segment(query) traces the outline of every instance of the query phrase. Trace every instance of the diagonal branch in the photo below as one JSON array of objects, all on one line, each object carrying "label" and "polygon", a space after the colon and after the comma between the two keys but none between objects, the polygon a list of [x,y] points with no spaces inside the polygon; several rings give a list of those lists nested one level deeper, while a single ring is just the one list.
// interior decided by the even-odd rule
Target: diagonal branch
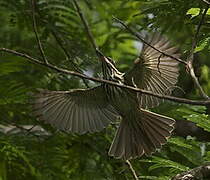
[{"label": "diagonal branch", "polygon": [[93,48],[94,48],[94,50],[98,49],[98,47],[96,43],[92,33],[90,29],[87,21],[83,14],[79,5],[77,2],[77,0],[73,0],[75,7],[77,11],[82,22],[87,33],[89,39]]},{"label": "diagonal branch", "polygon": [[201,0],[204,2],[209,5],[210,5],[210,2],[206,0]]},{"label": "diagonal branch", "polygon": [[200,21],[196,30],[196,32],[193,39],[192,44],[192,46],[190,54],[188,58],[188,66],[187,66],[189,70],[189,72],[191,76],[191,78],[192,78],[195,85],[198,89],[201,96],[206,99],[210,99],[209,98],[205,93],[198,80],[198,79],[195,74],[193,65],[194,57],[194,50],[196,47],[198,39],[198,36],[200,32],[201,27],[204,22],[205,17],[209,7],[209,5],[207,5],[206,8],[203,13]]},{"label": "diagonal branch", "polygon": [[132,174],[135,180],[139,180],[139,179],[130,161],[128,160],[126,160],[126,163],[131,171]]},{"label": "diagonal branch", "polygon": [[176,102],[189,104],[196,105],[205,105],[210,104],[210,100],[191,100],[183,98],[179,98],[177,97],[159,94],[154,93],[150,91],[145,90],[122,84],[120,84],[116,82],[103,79],[96,78],[87,76],[83,74],[77,72],[71,71],[61,68],[58,67],[48,63],[48,64],[45,63],[35,58],[34,58],[27,54],[22,53],[9,49],[4,48],[0,48],[0,51],[6,52],[17,56],[22,57],[35,64],[40,64],[38,65],[44,66],[55,71],[65,74],[67,74],[90,80],[93,81],[101,83],[104,83],[119,87],[131,90],[135,92],[140,92],[140,93],[149,95],[164,99],[174,101]]},{"label": "diagonal branch", "polygon": [[[66,57],[66,59],[68,59],[73,67],[73,69],[77,72],[82,73],[82,71],[77,67],[76,63],[71,60],[70,55],[67,50],[64,46],[62,40],[63,39],[60,39],[54,30],[51,30],[51,32],[55,39],[58,44],[63,51]],[[87,88],[89,87],[88,82],[87,83],[86,79],[82,78],[83,82]]]},{"label": "diagonal branch", "polygon": [[194,50],[196,47],[198,39],[198,36],[200,32],[201,27],[204,21],[204,19],[208,10],[209,6],[208,4],[207,6],[203,13],[200,21],[197,27],[196,33],[195,33],[192,43],[191,54],[190,52],[189,60],[192,61],[194,60]]},{"label": "diagonal branch", "polygon": [[179,62],[185,65],[187,65],[187,62],[183,61],[182,59],[178,58],[166,53],[165,52],[158,49],[153,46],[146,41],[137,33],[128,26],[122,21],[119,19],[115,17],[112,18],[119,23],[129,32],[133,35],[135,36],[141,41],[145,44],[157,51],[163,55],[174,59]]},{"label": "diagonal branch", "polygon": [[33,27],[33,30],[35,34],[39,49],[40,52],[45,63],[48,64],[48,62],[44,53],[44,51],[40,40],[38,34],[36,21],[35,14],[35,0],[31,0],[32,12]]}]

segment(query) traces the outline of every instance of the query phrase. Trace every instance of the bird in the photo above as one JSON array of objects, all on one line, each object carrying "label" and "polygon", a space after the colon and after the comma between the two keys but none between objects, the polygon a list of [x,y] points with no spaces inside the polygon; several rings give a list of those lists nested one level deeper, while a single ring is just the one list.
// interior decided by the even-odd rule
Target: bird
[{"label": "bird", "polygon": [[[92,88],[82,89],[75,89],[67,91],[57,91],[41,90],[34,95],[34,101],[33,110],[38,119],[47,123],[60,130],[71,133],[81,134],[98,132],[104,129],[111,123],[115,123],[118,119],[120,122],[110,148],[108,154],[114,158],[127,160],[137,158],[143,155],[149,156],[164,145],[171,135],[176,121],[172,118],[168,117],[149,111],[149,109],[159,105],[163,100],[159,98],[141,93],[132,91],[132,90],[112,85],[103,82],[101,85]],[[100,51],[96,50],[97,54],[102,65],[102,69],[103,79],[116,82],[120,84],[131,86],[160,94],[171,94],[170,88],[174,87],[178,80],[179,72],[178,62],[174,58],[163,55],[161,51],[179,59],[178,47],[172,46],[167,38],[159,33],[155,33],[146,38],[148,43],[143,45],[142,51],[134,63],[133,67],[128,72],[124,73],[120,72],[111,58],[107,57]],[[151,47],[155,47],[158,51]]]}]

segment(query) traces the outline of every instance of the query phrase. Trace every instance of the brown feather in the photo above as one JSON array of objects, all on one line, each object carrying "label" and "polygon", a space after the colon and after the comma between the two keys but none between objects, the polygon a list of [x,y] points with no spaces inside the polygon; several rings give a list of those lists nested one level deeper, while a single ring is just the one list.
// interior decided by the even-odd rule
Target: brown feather
[{"label": "brown feather", "polygon": [[[125,74],[125,83],[129,85],[133,86],[133,81],[137,87],[141,89],[149,90],[155,93],[163,94],[167,94],[171,93],[165,90],[172,88],[176,84],[179,73],[178,62],[172,58],[162,55],[157,51],[147,45],[144,45],[139,60],[136,60],[135,63],[134,68],[129,71],[129,72]],[[160,50],[173,56],[177,58],[180,56],[176,47],[170,45],[170,43],[167,38],[163,37],[159,33],[155,33],[154,35],[147,38],[147,42],[148,42],[152,45]],[[157,105],[164,100],[154,97],[149,97],[149,95],[142,95],[139,103],[142,108],[151,108]]]},{"label": "brown feather", "polygon": [[103,89],[100,85],[99,87],[87,89],[87,90],[80,89],[71,91],[53,91],[43,90],[38,93],[34,95],[35,99],[34,106],[34,114],[39,116],[38,118],[43,121],[50,124],[59,129],[70,132],[82,134],[86,132],[93,132],[100,131],[104,128],[110,123],[115,121],[119,116],[117,112],[114,107],[108,103],[107,98]]}]

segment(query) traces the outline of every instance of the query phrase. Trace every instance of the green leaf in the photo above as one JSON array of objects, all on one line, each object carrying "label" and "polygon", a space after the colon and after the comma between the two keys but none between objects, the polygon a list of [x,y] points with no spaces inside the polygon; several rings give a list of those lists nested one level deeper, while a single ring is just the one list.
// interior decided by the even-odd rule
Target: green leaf
[{"label": "green leaf", "polygon": [[209,7],[206,14],[210,15],[210,9]]},{"label": "green leaf", "polygon": [[[200,8],[190,8],[187,12],[186,14],[189,15],[193,16],[192,17],[192,18],[198,16],[200,13]],[[209,15],[210,15],[210,8],[208,9],[206,14]]]},{"label": "green leaf", "polygon": [[195,106],[187,105],[183,105],[176,109],[176,111],[180,113],[181,113],[182,117],[185,115],[198,114],[205,113],[206,109],[206,107],[204,106]]},{"label": "green leaf", "polygon": [[209,37],[205,39],[200,42],[198,46],[197,45],[194,51],[195,53],[201,51],[206,48],[209,48],[210,42],[210,37]]},{"label": "green leaf", "polygon": [[168,141],[168,142],[177,146],[179,146],[185,148],[192,149],[192,145],[189,144],[184,141],[183,138],[175,137],[177,138],[170,138]]},{"label": "green leaf", "polygon": [[210,132],[210,119],[208,115],[202,114],[198,115],[200,114],[190,114],[192,115],[187,115],[183,117],[186,118],[186,119],[195,123],[200,127],[209,132]]},{"label": "green leaf", "polygon": [[181,171],[186,171],[190,168],[179,163],[172,161],[168,159],[160,158],[162,157],[152,156],[152,160],[140,160],[141,162],[145,162],[154,163],[154,164],[150,166],[148,170],[150,171],[161,168],[165,167],[166,168],[170,168]]},{"label": "green leaf", "polygon": [[187,12],[186,14],[189,15],[191,15],[192,18],[198,16],[200,12],[200,8],[190,8]]},{"label": "green leaf", "polygon": [[177,152],[181,155],[179,156],[183,156],[183,159],[187,160],[195,165],[198,165],[202,163],[203,162],[200,147],[200,143],[197,142],[192,140],[187,140],[183,138],[179,137],[175,137],[177,138],[170,138],[169,142],[170,144],[170,146],[169,146],[172,152]]},{"label": "green leaf", "polygon": [[206,162],[207,161],[210,162],[210,151],[207,151],[204,158]]}]

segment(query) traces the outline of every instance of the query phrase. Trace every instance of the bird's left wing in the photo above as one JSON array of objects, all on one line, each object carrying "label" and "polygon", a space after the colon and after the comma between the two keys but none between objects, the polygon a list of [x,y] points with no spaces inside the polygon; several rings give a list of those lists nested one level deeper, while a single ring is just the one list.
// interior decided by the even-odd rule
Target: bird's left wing
[{"label": "bird's left wing", "polygon": [[54,91],[42,90],[34,96],[35,98],[34,109],[35,115],[37,115],[39,119],[44,121],[61,130],[76,133],[82,134],[88,132],[94,132],[101,131],[105,127],[111,122],[115,121],[119,115],[113,107],[109,103],[106,97],[104,90],[102,86],[97,87],[88,89],[80,89],[69,91]]},{"label": "bird's left wing", "polygon": [[[125,83],[132,86],[134,85],[141,89],[151,91],[155,93],[162,94],[170,94],[171,87],[173,88],[177,81],[179,73],[178,62],[172,58],[163,55],[159,52],[149,46],[144,44],[142,52],[140,56],[134,63],[134,67],[129,72],[125,74]],[[177,47],[171,46],[169,41],[158,33],[155,33],[151,38],[147,38],[147,42],[156,48],[160,50],[177,58],[181,55],[177,51]],[[148,95],[142,94],[139,99],[141,108],[150,108],[158,105],[162,100],[158,98]]]}]

